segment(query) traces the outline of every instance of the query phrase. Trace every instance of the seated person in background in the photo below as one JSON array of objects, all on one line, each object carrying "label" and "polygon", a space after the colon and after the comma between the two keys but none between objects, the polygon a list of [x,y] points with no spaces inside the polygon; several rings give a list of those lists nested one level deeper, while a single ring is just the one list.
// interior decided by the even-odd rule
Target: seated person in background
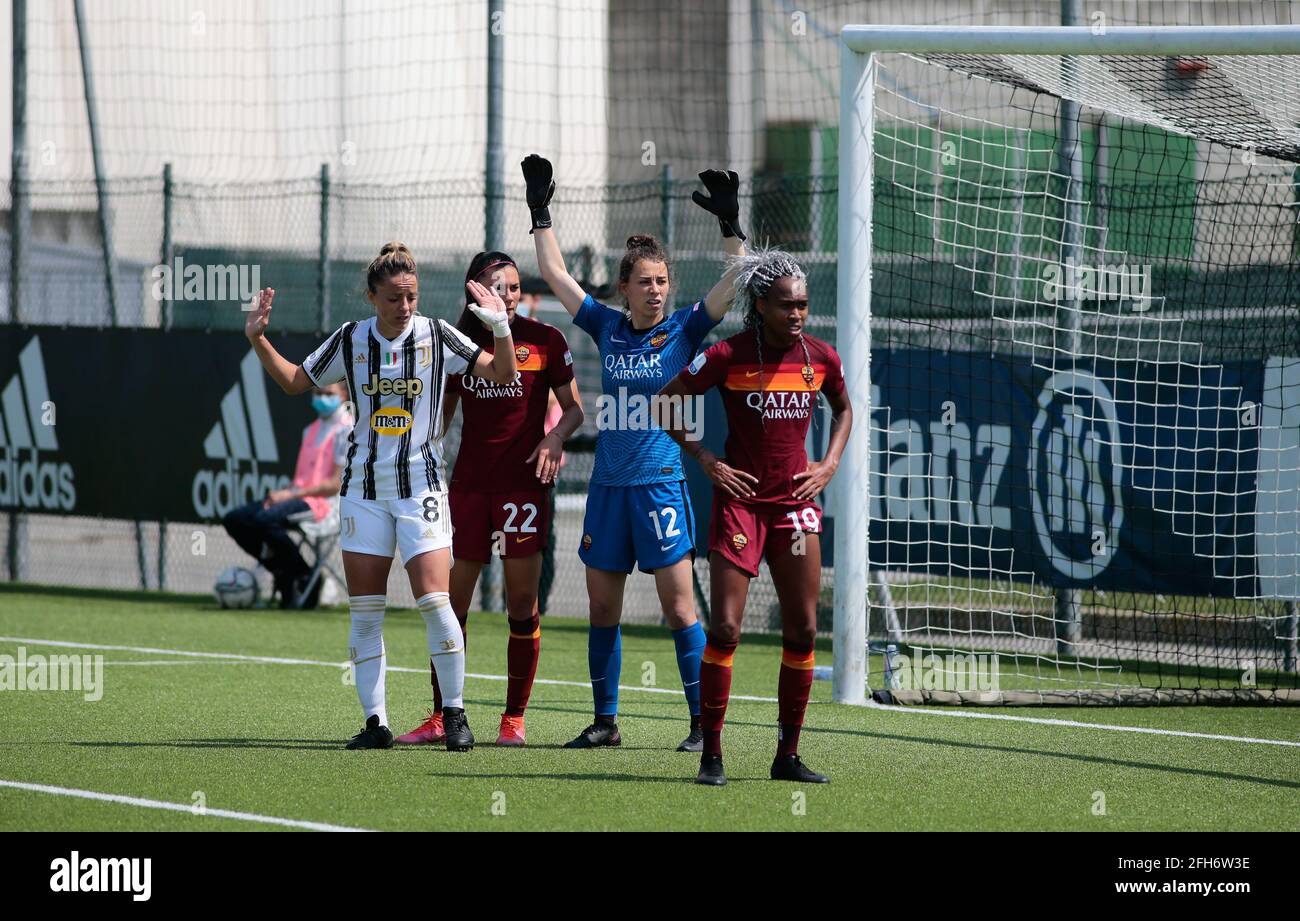
[{"label": "seated person in background", "polygon": [[[269,493],[265,498],[231,510],[223,519],[225,529],[244,551],[255,557],[273,576],[283,607],[289,607],[309,578],[310,570],[289,534],[288,521],[290,517],[310,510],[318,523],[332,513],[339,488],[348,446],[348,432],[354,427],[351,415],[343,405],[347,389],[340,383],[312,390],[312,405],[318,416],[304,431],[294,476],[290,487]],[[302,606],[309,609],[317,606],[321,584],[319,579]]]}]

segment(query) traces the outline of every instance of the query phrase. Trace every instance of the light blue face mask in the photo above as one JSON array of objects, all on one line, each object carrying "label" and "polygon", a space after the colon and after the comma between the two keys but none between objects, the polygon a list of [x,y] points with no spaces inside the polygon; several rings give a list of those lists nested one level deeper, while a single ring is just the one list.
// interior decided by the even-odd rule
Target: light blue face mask
[{"label": "light blue face mask", "polygon": [[333,414],[340,406],[342,402],[342,398],[336,394],[314,394],[311,399],[312,408],[317,412],[320,417],[327,417]]}]

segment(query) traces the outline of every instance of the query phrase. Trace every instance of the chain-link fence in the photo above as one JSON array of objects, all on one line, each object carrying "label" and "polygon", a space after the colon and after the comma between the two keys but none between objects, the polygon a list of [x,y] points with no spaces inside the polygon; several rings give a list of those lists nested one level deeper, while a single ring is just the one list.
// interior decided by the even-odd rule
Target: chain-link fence
[{"label": "chain-link fence", "polygon": [[[809,272],[812,332],[834,344],[837,197],[838,29],[849,21],[1054,25],[1062,13],[1058,2],[934,0],[919,3],[759,0],[706,10],[686,0],[651,5],[579,0],[516,7],[507,34],[506,186],[491,193],[480,172],[486,143],[485,4],[456,0],[435,10],[404,0],[346,3],[324,15],[305,4],[248,2],[224,17],[193,4],[137,0],[113,10],[91,7],[106,177],[94,182],[76,44],[68,10],[29,3],[30,86],[23,272],[13,285],[12,174],[0,189],[6,220],[0,249],[0,337],[27,323],[236,331],[245,320],[238,298],[191,297],[183,283],[184,266],[235,268],[233,283],[276,287],[275,325],[283,330],[324,332],[372,310],[362,297],[363,267],[390,238],[407,242],[421,264],[422,312],[453,320],[461,308],[465,265],[482,246],[488,197],[504,196],[503,240],[526,276],[536,274],[526,207],[512,160],[533,149],[553,156],[559,188],[552,209],[569,270],[608,299],[625,238],[634,231],[658,234],[674,256],[674,307],[702,296],[719,275],[721,254],[715,221],[691,203],[697,169],[726,164],[743,172],[742,213],[752,240],[776,242],[793,251]],[[248,561],[213,523],[131,521],[9,513],[0,534],[12,576],[61,584],[206,592],[220,569]],[[596,418],[590,410],[557,488],[556,575],[550,611],[582,617],[588,607],[578,545]],[[1117,2],[1091,4],[1089,10],[1116,24],[1300,23],[1300,4],[1289,2]],[[540,317],[566,331],[589,410],[601,385],[596,350],[553,301],[543,301]],[[245,67],[249,29],[275,36],[267,47],[303,58],[277,74]],[[638,574],[629,581],[627,619],[655,621],[659,616],[651,580]],[[769,629],[776,597],[764,572],[751,592],[746,628]],[[394,88],[383,78],[399,60],[413,77]],[[393,597],[410,604],[405,577],[394,567]],[[830,623],[830,569],[824,575],[822,627]],[[105,249],[111,251],[117,281],[110,296],[105,279]],[[394,15],[406,24],[400,48],[390,52]],[[160,292],[160,267],[171,270],[177,283]],[[193,553],[195,531],[206,534],[206,554]],[[877,324],[895,322],[885,295]],[[108,240],[100,232],[100,192],[107,212]],[[730,335],[740,322],[732,315],[714,335]],[[453,461],[459,432],[451,432],[446,455]],[[707,587],[707,561],[700,560],[696,574]]]}]

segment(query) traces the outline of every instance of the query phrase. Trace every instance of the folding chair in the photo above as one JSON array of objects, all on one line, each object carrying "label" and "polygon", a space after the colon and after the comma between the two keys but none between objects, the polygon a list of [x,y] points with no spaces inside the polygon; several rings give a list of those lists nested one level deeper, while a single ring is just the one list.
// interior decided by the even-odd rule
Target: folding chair
[{"label": "folding chair", "polygon": [[345,579],[332,567],[331,558],[340,540],[340,522],[336,506],[332,506],[330,514],[318,523],[310,510],[288,517],[288,523],[299,536],[298,544],[300,551],[310,550],[310,554],[304,553],[304,557],[310,568],[310,574],[302,589],[292,601],[290,606],[294,609],[301,609],[304,602],[310,595],[319,581],[327,575],[331,577],[340,585],[346,585]]}]

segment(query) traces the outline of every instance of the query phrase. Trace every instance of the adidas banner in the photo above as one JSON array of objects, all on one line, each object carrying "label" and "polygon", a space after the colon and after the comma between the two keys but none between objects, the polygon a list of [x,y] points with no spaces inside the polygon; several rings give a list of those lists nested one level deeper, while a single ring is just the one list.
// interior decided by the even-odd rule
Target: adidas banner
[{"label": "adidas banner", "polygon": [[[289,485],[304,429],[315,417],[307,395],[288,397],[270,380],[241,334],[129,329],[110,330],[43,327],[5,328],[0,336],[0,509],[146,520],[201,521],[218,519],[232,508]],[[314,335],[293,334],[273,337],[276,348],[290,361],[302,360],[322,339]]]}]

